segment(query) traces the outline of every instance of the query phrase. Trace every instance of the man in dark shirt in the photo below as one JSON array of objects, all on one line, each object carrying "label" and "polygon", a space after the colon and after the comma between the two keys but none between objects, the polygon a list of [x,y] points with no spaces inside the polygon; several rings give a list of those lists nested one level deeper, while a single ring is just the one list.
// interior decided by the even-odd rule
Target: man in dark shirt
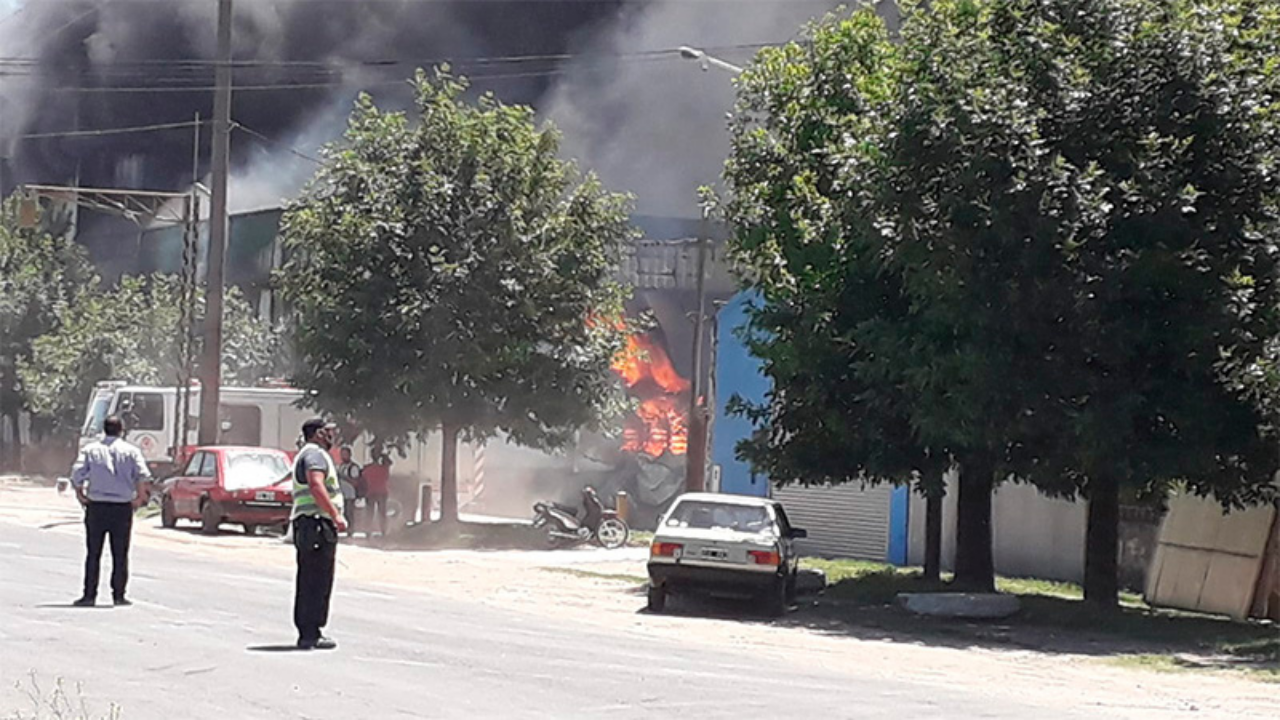
[{"label": "man in dark shirt", "polygon": [[336,649],[336,642],[322,635],[322,630],[327,623],[335,569],[338,535],[347,528],[343,512],[343,500],[337,472],[329,452],[335,441],[336,425],[317,418],[305,422],[302,427],[305,444],[295,459],[294,469],[292,527],[297,556],[297,574],[295,590],[294,619],[299,635],[297,646],[302,649]]}]

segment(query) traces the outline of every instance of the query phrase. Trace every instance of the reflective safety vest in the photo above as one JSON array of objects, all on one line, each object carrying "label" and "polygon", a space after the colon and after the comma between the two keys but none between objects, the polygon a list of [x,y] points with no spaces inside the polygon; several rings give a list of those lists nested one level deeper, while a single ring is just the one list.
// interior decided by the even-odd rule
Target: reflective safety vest
[{"label": "reflective safety vest", "polygon": [[[326,469],[325,487],[331,501],[339,514],[344,510],[344,504],[337,472],[331,456],[328,452],[316,444],[308,443],[299,452],[294,461],[293,484],[293,504],[292,517],[309,516],[328,517],[314,497],[308,482],[299,482],[302,458],[308,450],[315,450],[325,458],[327,470]],[[307,475],[301,474],[304,479]]]}]

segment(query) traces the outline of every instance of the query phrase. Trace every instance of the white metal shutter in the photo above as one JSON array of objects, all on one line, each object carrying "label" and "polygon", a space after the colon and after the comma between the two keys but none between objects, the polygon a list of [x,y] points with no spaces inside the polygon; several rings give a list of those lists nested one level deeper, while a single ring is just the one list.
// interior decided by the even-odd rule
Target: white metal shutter
[{"label": "white metal shutter", "polygon": [[885,561],[888,549],[890,500],[893,487],[886,484],[865,489],[854,483],[835,486],[788,486],[774,489],[773,498],[782,503],[792,524],[808,531],[808,539],[797,542],[802,553],[815,555]]}]

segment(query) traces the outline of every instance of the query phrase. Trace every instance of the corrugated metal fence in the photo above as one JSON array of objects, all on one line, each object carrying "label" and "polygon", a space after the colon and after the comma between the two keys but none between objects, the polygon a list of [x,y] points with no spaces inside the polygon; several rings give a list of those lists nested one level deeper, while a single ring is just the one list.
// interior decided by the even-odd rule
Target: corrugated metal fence
[{"label": "corrugated metal fence", "polygon": [[783,503],[792,524],[808,531],[808,538],[798,543],[802,552],[814,555],[884,561],[888,554],[892,486],[884,485],[862,489],[856,483],[837,486],[788,486],[774,489],[773,497]]}]

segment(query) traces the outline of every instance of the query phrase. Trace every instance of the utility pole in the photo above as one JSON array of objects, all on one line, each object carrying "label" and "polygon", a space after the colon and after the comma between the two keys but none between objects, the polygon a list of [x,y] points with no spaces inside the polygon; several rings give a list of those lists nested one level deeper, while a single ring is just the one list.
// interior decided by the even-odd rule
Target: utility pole
[{"label": "utility pole", "polygon": [[703,346],[705,330],[705,286],[707,257],[709,249],[708,224],[704,219],[697,246],[696,278],[695,282],[696,312],[694,328],[692,384],[688,426],[688,449],[686,457],[686,489],[691,492],[702,492],[705,488],[705,480],[708,440],[706,411],[703,395],[705,391],[703,383]]},{"label": "utility pole", "polygon": [[217,34],[216,89],[214,108],[212,151],[212,192],[206,297],[206,315],[204,327],[204,343],[200,368],[201,379],[199,441],[203,445],[217,444],[220,435],[219,406],[226,248],[229,228],[228,211],[228,182],[230,158],[232,60],[232,0],[219,0]]},{"label": "utility pole", "polygon": [[[9,154],[14,141],[5,137],[6,128],[0,121],[0,200],[7,199],[10,193],[14,190],[10,167],[11,162]],[[4,99],[0,97],[0,111],[4,110],[7,103]],[[0,112],[0,120],[3,121],[4,115]]]},{"label": "utility pole", "polygon": [[[705,331],[705,287],[707,255],[710,249],[710,224],[704,216],[698,248],[696,289],[697,315],[695,320],[693,386],[689,417],[689,438],[686,471],[686,490],[692,492],[699,492],[705,490],[709,439],[708,427],[710,414],[702,396],[705,394],[702,369],[703,344]],[[736,75],[741,75],[743,68],[710,55],[702,50],[687,46],[679,47],[680,57],[699,62],[704,72],[709,71],[711,67]]]}]

